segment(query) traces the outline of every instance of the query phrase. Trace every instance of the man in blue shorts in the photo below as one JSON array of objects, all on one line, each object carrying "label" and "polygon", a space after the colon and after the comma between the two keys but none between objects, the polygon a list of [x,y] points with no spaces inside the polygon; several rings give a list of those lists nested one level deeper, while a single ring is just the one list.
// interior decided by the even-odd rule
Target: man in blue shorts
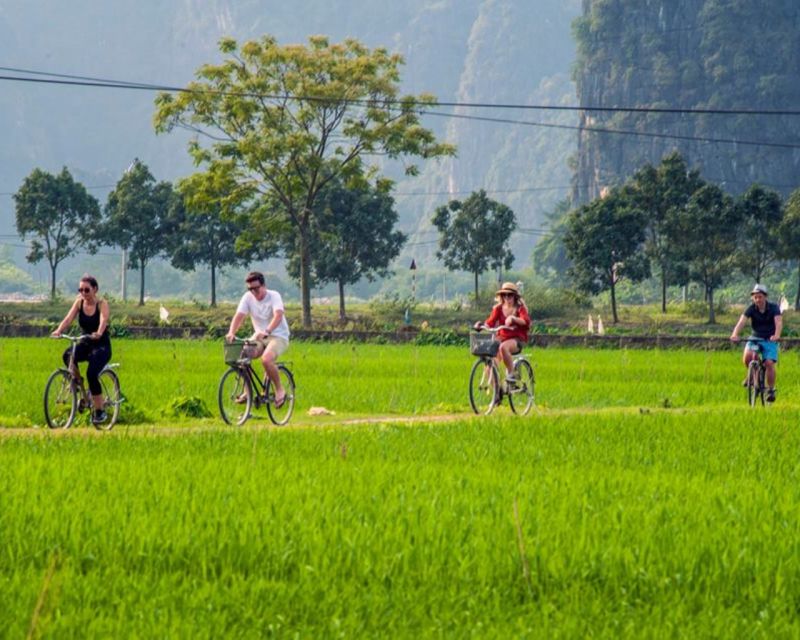
[{"label": "man in blue shorts", "polygon": [[766,402],[774,402],[775,396],[776,364],[778,360],[778,343],[782,330],[782,319],[780,307],[775,303],[768,302],[768,293],[766,287],[756,283],[751,293],[752,304],[742,313],[729,339],[735,342],[739,342],[739,333],[748,319],[751,321],[752,335],[763,340],[758,342],[748,341],[745,346],[743,360],[746,369],[760,349],[766,370],[766,380],[767,386]]}]

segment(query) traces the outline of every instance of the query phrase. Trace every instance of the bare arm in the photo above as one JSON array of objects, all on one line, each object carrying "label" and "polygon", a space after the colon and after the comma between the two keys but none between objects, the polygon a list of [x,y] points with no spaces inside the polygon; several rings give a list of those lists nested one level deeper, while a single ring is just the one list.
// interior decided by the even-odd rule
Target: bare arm
[{"label": "bare arm", "polygon": [[739,334],[747,320],[746,315],[742,314],[739,319],[732,332],[730,339],[735,342],[739,340]]},{"label": "bare arm", "polygon": [[778,341],[781,337],[783,321],[782,315],[775,317],[775,334],[770,337],[770,341]]},{"label": "bare arm", "polygon": [[71,325],[77,315],[81,298],[76,298],[72,306],[66,315],[62,320],[56,329],[52,332],[51,336],[57,337],[61,335],[65,329]]},{"label": "bare arm", "polygon": [[98,303],[100,307],[100,320],[97,331],[92,334],[93,339],[99,339],[103,334],[108,326],[109,318],[110,314],[109,310],[109,306],[106,300],[102,300]]},{"label": "bare arm", "polygon": [[284,310],[280,309],[274,312],[273,318],[266,328],[265,332],[261,333],[257,333],[255,336],[256,339],[260,339],[265,337],[272,333],[272,332],[281,322],[285,314]]},{"label": "bare arm", "polygon": [[230,324],[229,330],[226,336],[227,341],[231,342],[234,338],[243,321],[246,316],[247,315],[241,312],[237,312],[233,317]]}]

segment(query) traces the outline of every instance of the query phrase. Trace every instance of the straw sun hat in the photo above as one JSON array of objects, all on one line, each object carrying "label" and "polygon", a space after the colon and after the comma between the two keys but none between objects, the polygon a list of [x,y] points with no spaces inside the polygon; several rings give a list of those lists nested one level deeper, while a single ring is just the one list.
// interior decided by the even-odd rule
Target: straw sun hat
[{"label": "straw sun hat", "polygon": [[495,295],[498,296],[504,293],[509,293],[513,294],[516,298],[520,298],[520,294],[519,289],[517,285],[511,282],[506,282],[502,284],[501,288],[497,291]]}]

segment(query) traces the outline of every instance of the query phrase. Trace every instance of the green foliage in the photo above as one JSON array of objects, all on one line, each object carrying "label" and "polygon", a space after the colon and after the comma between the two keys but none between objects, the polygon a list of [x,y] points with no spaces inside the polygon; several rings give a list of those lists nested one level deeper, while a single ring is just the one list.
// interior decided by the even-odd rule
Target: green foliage
[{"label": "green foliage", "polygon": [[415,339],[415,344],[420,345],[460,346],[464,347],[468,346],[469,342],[468,338],[464,335],[460,335],[451,330],[431,330],[418,333]]},{"label": "green foliage", "polygon": [[94,241],[101,216],[99,204],[95,198],[89,194],[81,183],[75,181],[65,166],[59,175],[55,176],[40,169],[34,169],[14,196],[16,211],[16,228],[22,238],[32,237],[29,253],[26,257],[29,262],[36,263],[46,259],[51,271],[51,299],[56,297],[56,272],[59,264],[83,247],[93,253],[96,249]]},{"label": "green foliage", "polygon": [[140,270],[140,289],[139,304],[144,305],[145,285],[145,269],[148,262],[165,251],[170,233],[167,220],[169,211],[175,196],[171,184],[167,182],[157,183],[147,167],[137,159],[130,168],[122,177],[109,195],[105,210],[105,218],[102,230],[102,237],[105,244],[129,250],[129,265]]},{"label": "green foliage", "polygon": [[[223,63],[202,65],[186,92],[159,95],[156,102],[155,124],[157,132],[167,132],[180,125],[209,133],[210,146],[204,146],[195,138],[188,148],[196,164],[204,168],[206,185],[235,185],[220,203],[224,211],[245,206],[249,212],[248,235],[259,238],[276,232],[299,251],[303,324],[310,327],[311,243],[315,219],[314,203],[327,181],[339,176],[349,186],[378,180],[379,167],[365,164],[366,157],[380,153],[392,158],[428,158],[455,153],[450,145],[438,143],[431,131],[420,125],[419,108],[436,103],[431,95],[399,97],[401,57],[380,48],[370,50],[353,38],[334,45],[324,36],[312,36],[306,45],[281,45],[270,35],[241,44],[228,37],[220,41]],[[405,167],[411,176],[418,172],[415,165]]]},{"label": "green foliage", "polygon": [[756,282],[762,282],[766,270],[778,260],[780,223],[783,217],[783,204],[779,194],[754,183],[736,202],[739,212],[740,224],[735,261],[741,272]]},{"label": "green foliage", "polygon": [[573,263],[569,273],[579,291],[596,295],[604,291],[611,291],[613,322],[618,322],[615,294],[616,281],[622,276],[636,283],[649,275],[649,265],[643,251],[645,236],[646,220],[642,212],[633,206],[620,190],[613,190],[606,196],[595,200],[571,213],[567,221],[567,230],[564,240],[567,254]]},{"label": "green foliage", "polygon": [[185,396],[174,397],[161,411],[160,415],[165,418],[209,418],[213,415],[206,405],[205,401],[201,398],[194,396],[189,397]]},{"label": "green foliage", "polygon": [[[178,195],[171,199],[166,225],[168,229],[165,241],[165,248],[173,267],[186,271],[194,271],[198,265],[207,265],[210,270],[210,305],[216,307],[217,299],[216,279],[218,270],[226,266],[245,265],[253,252],[237,250],[237,239],[244,233],[246,226],[243,214],[223,211],[220,202],[226,196],[222,192],[214,193],[214,185],[210,186],[205,183],[208,176],[204,174],[196,174],[179,182],[177,186]],[[259,257],[265,257],[272,251],[264,251],[266,243],[262,242]]]},{"label": "green foliage", "polygon": [[511,268],[514,258],[508,245],[511,234],[517,227],[516,218],[513,211],[505,205],[488,198],[483,189],[473,193],[464,201],[452,200],[445,206],[441,206],[436,209],[432,222],[440,234],[439,247],[436,256],[442,260],[447,268],[453,270],[463,270],[472,273],[474,278],[474,294],[477,301],[479,290],[478,280],[480,275],[488,269],[503,268],[507,270]]},{"label": "green foliage", "polygon": [[687,257],[691,278],[703,285],[707,298],[710,324],[715,323],[714,291],[722,285],[732,272],[741,215],[740,209],[734,206],[732,199],[724,194],[718,186],[709,184],[700,188],[693,194],[686,207],[670,217],[669,232],[671,236],[682,240],[681,245]]},{"label": "green foliage", "polygon": [[[345,320],[344,286],[356,283],[363,278],[373,282],[377,277],[385,278],[390,275],[389,265],[397,256],[406,240],[406,235],[394,229],[398,219],[393,198],[382,190],[366,186],[349,188],[337,178],[330,181],[322,190],[315,204],[315,213],[310,242],[311,248],[311,279],[315,286],[333,281],[339,285],[340,319]],[[301,255],[296,245],[290,249],[287,271],[294,280],[300,281]]]}]

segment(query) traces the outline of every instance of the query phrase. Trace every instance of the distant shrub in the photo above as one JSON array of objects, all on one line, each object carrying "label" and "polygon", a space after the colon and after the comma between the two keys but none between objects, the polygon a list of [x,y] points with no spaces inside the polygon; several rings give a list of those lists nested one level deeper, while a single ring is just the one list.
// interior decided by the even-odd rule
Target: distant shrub
[{"label": "distant shrub", "polygon": [[459,335],[451,330],[431,330],[418,333],[413,344],[422,345],[460,346],[468,345],[468,337]]},{"label": "distant shrub", "polygon": [[162,417],[169,418],[180,418],[184,417],[195,418],[207,418],[213,415],[209,410],[205,403],[201,398],[194,396],[180,396],[175,398],[165,407],[161,411]]}]

